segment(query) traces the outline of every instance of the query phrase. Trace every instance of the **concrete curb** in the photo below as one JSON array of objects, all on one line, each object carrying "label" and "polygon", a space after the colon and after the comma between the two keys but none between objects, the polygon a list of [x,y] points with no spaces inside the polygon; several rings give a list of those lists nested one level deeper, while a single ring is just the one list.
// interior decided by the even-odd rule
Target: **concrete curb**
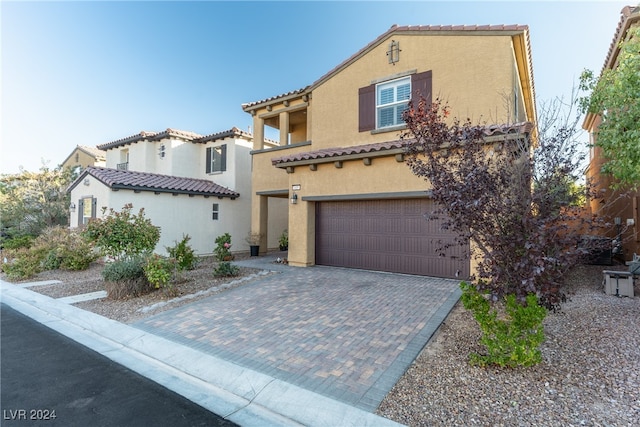
[{"label": "concrete curb", "polygon": [[260,373],[126,325],[12,284],[0,280],[0,301],[46,326],[181,395],[211,411],[242,426],[373,426],[400,426],[398,423]]}]

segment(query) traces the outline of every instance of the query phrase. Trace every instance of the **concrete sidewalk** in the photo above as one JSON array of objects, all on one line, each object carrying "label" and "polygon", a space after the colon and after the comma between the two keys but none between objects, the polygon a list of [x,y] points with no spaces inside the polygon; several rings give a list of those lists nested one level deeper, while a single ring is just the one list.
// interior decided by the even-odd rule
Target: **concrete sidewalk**
[{"label": "concrete sidewalk", "polygon": [[253,370],[136,328],[122,324],[26,289],[23,283],[20,287],[0,280],[0,300],[5,304],[58,332],[185,397],[211,411],[242,426],[292,426],[296,425],[315,426],[398,426],[395,422]]}]

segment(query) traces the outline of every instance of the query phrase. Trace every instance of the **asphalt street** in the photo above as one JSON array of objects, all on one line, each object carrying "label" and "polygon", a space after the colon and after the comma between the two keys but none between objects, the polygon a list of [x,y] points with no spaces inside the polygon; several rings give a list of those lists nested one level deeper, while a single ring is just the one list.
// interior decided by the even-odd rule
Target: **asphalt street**
[{"label": "asphalt street", "polygon": [[236,426],[179,395],[128,369],[17,312],[4,304],[0,304],[0,425],[5,426],[222,426]]}]

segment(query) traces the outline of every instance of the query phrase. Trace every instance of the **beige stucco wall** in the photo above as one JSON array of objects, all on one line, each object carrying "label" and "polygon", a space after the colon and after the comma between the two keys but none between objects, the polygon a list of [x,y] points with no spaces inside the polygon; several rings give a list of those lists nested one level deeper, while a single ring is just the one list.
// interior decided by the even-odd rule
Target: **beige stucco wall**
[{"label": "beige stucco wall", "polygon": [[[535,111],[525,111],[525,98],[530,105],[534,93],[523,93],[522,79],[529,80],[528,70],[519,73],[517,66],[525,64],[528,59],[518,57],[522,52],[522,35],[514,37],[505,31],[488,34],[396,34],[364,52],[327,79],[314,86],[308,96],[307,135],[312,145],[293,146],[277,150],[260,150],[253,153],[252,229],[271,229],[271,219],[264,214],[267,204],[266,196],[258,196],[257,192],[283,191],[291,195],[293,185],[299,186],[297,205],[289,204],[289,264],[296,266],[314,265],[315,259],[315,204],[319,198],[326,200],[346,198],[413,197],[430,189],[429,183],[413,175],[408,167],[392,153],[385,157],[371,157],[371,165],[365,165],[362,159],[344,160],[340,168],[335,167],[333,158],[327,163],[317,164],[315,172],[306,164],[296,166],[287,170],[273,166],[271,159],[304,152],[398,140],[403,130],[375,131],[359,132],[359,104],[358,89],[369,85],[430,70],[432,74],[432,98],[439,97],[451,107],[451,118],[469,119],[478,124],[507,124],[535,119]],[[270,104],[271,112],[267,111],[266,104],[258,106],[254,113],[254,125],[256,129],[287,108],[283,100],[276,100]],[[391,39],[400,43],[400,60],[394,65],[388,62],[387,52]]]},{"label": "beige stucco wall", "polygon": [[439,97],[448,102],[452,110],[452,117],[470,118],[475,122],[501,123],[514,121],[514,117],[509,117],[504,98],[513,92],[514,78],[514,60],[511,37],[507,35],[497,36],[396,36],[392,38],[400,43],[400,61],[394,65],[388,64],[387,56],[388,42],[384,42],[313,90],[313,118],[312,129],[314,149],[386,141],[395,138],[390,132],[376,133],[358,131],[358,89],[369,85],[375,80],[383,79],[414,70],[420,72],[432,70],[432,98]]},{"label": "beige stucco wall", "polygon": [[79,166],[83,169],[89,166],[105,166],[106,161],[102,160],[97,160],[92,156],[78,148],[76,148],[69,157],[62,165],[64,167],[74,168]]}]

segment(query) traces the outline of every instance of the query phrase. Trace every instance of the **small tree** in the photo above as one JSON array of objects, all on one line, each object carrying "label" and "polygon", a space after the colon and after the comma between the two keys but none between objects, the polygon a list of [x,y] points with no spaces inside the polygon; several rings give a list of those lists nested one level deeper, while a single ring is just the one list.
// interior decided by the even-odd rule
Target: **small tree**
[{"label": "small tree", "polygon": [[636,188],[640,185],[640,104],[639,99],[640,87],[640,27],[631,30],[626,40],[621,43],[617,66],[612,69],[605,69],[598,79],[590,69],[583,72],[580,79],[580,89],[591,93],[580,100],[582,111],[601,115],[602,121],[597,130],[596,146],[601,147],[606,160],[601,171],[619,180],[613,186],[625,186]]},{"label": "small tree", "polygon": [[476,251],[478,277],[494,299],[513,293],[521,302],[531,293],[537,294],[544,302],[553,305],[561,301],[560,285],[566,271],[576,263],[584,253],[579,234],[570,232],[569,224],[583,223],[583,214],[575,199],[583,196],[572,191],[570,183],[578,179],[580,159],[574,123],[557,123],[557,117],[549,119],[556,125],[542,126],[536,145],[526,134],[509,134],[500,142],[486,143],[487,132],[493,133],[497,130],[456,120],[449,126],[445,121],[450,109],[439,101],[427,106],[423,99],[416,107],[412,106],[405,115],[409,131],[405,136],[407,151],[407,163],[413,173],[423,178],[432,184],[432,196],[440,208],[431,215],[446,217],[444,226],[460,235],[456,243],[465,243],[471,240]]},{"label": "small tree", "polygon": [[[579,177],[581,160],[576,133],[577,116],[574,120],[563,120],[554,108],[543,109],[538,139],[534,142],[526,133],[503,133],[500,128],[474,125],[468,119],[464,122],[455,119],[448,125],[449,107],[438,100],[428,105],[423,98],[417,105],[411,104],[404,117],[409,129],[403,137],[406,142],[406,161],[412,172],[430,182],[432,196],[439,208],[427,218],[442,217],[445,227],[459,236],[453,244],[467,244],[470,240],[477,267],[474,288],[494,302],[505,302],[511,295],[525,307],[532,294],[547,308],[557,308],[563,299],[561,284],[566,273],[587,251],[577,230],[585,228],[589,222],[583,215],[579,200],[584,197],[572,185]],[[527,329],[498,336],[512,337],[524,332],[522,343],[536,343],[527,338]],[[533,308],[513,314],[541,320]],[[488,135],[503,134],[502,138],[489,140]],[[529,324],[521,319],[514,319],[515,324]],[[482,319],[491,320],[490,316],[482,315]],[[506,127],[511,131],[521,126]],[[501,323],[492,322],[496,328]]]},{"label": "small tree", "polygon": [[52,169],[43,164],[38,172],[30,172],[22,169],[19,174],[9,174],[0,176],[0,224],[4,237],[17,238],[24,236],[30,236],[37,237],[44,229],[58,225],[68,225],[70,196],[65,192],[72,179],[72,170],[59,167]]},{"label": "small tree", "polygon": [[[119,213],[109,208],[109,214],[101,219],[91,219],[83,233],[89,240],[93,241],[103,254],[118,259],[153,251],[160,237],[160,228],[153,225],[149,219],[145,218],[144,208],[140,209],[137,215],[132,214],[133,204],[126,204]],[[103,208],[103,216],[108,209]]]}]

